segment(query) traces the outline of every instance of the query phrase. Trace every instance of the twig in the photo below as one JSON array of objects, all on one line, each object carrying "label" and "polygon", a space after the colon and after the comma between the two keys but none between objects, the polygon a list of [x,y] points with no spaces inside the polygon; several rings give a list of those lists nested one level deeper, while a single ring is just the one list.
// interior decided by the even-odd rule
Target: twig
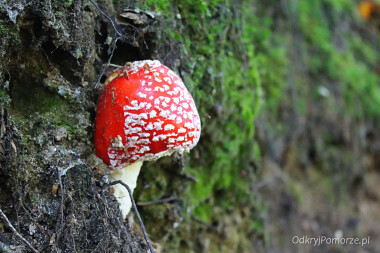
[{"label": "twig", "polygon": [[[116,46],[117,41],[121,38],[125,38],[125,35],[124,35],[118,31],[120,30],[117,29],[113,19],[109,16],[101,9],[97,3],[92,0],[88,0],[98,9],[98,11],[110,21],[117,35],[117,37],[114,41],[112,47],[111,54],[106,65],[109,66],[112,64],[110,63],[114,53]],[[105,69],[104,67],[95,85],[96,88],[99,88],[99,84],[102,76],[104,73]]]},{"label": "twig", "polygon": [[112,18],[105,13],[99,6],[97,3],[92,0],[89,1],[98,9],[98,11],[110,21],[116,33],[119,37],[124,37],[123,34],[120,33],[116,27],[116,26]]},{"label": "twig", "polygon": [[111,67],[117,68],[121,68],[124,66],[110,63],[109,64],[105,64],[108,68],[108,66]]},{"label": "twig", "polygon": [[153,249],[148,236],[144,225],[137,208],[135,201],[133,197],[132,192],[128,185],[121,181],[122,180],[116,180],[118,181],[114,181],[108,184],[108,186],[119,184],[123,185],[127,190],[132,203],[133,208],[136,214],[137,218],[139,222],[145,239],[151,253],[155,253],[155,251]]},{"label": "twig", "polygon": [[[115,51],[117,42],[120,38],[121,37],[119,37],[115,39],[112,45],[111,53],[106,65],[107,67],[113,65],[115,64],[111,64],[111,61],[113,57],[114,51]],[[105,69],[103,66],[102,72],[101,72],[95,85],[96,89],[97,88],[99,87],[100,81],[105,71]]]},{"label": "twig", "polygon": [[182,172],[183,173],[178,174],[184,178],[194,182],[198,182],[198,179],[194,176],[190,174]]},{"label": "twig", "polygon": [[4,221],[5,221],[8,226],[17,237],[19,237],[19,239],[29,247],[33,250],[31,251],[38,253],[38,251],[32,246],[30,242],[29,242],[19,233],[17,231],[14,227],[10,222],[6,215],[3,212],[1,208],[0,209],[0,213]]},{"label": "twig", "polygon": [[152,201],[150,201],[138,202],[137,205],[142,206],[157,204],[168,203],[166,202],[177,201],[178,199],[176,197],[172,196],[170,197],[165,198]]}]

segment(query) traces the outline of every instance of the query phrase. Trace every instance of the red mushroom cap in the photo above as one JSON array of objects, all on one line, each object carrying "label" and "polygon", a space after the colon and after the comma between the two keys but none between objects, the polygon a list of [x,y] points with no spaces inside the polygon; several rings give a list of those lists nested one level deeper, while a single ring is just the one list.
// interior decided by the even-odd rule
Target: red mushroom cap
[{"label": "red mushroom cap", "polygon": [[99,98],[98,103],[95,127],[95,145],[96,155],[113,168],[123,167],[136,161],[155,160],[163,156],[170,155],[174,152],[187,152],[196,145],[200,137],[201,125],[199,115],[192,97],[179,77],[171,70],[157,61],[146,60],[127,63],[123,69],[114,72],[107,79],[103,90]]}]

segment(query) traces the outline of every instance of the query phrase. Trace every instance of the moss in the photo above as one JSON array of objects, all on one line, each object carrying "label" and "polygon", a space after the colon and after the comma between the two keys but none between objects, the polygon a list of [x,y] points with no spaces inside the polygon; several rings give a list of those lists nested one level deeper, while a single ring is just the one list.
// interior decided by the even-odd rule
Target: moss
[{"label": "moss", "polygon": [[0,106],[4,108],[8,107],[10,104],[11,100],[9,96],[5,91],[0,89]]},{"label": "moss", "polygon": [[343,46],[338,47],[334,41],[331,31],[334,24],[327,18],[327,14],[323,7],[323,3],[329,5],[336,14],[331,16],[337,17],[345,15],[353,15],[354,9],[352,3],[343,0],[338,2],[330,1],[303,1],[299,3],[299,19],[300,25],[309,45],[306,46],[309,48],[308,58],[312,60],[306,61],[316,75],[326,74],[328,78],[338,82],[341,86],[343,91],[346,114],[361,118],[368,116],[376,116],[380,115],[380,87],[377,85],[380,81],[379,76],[374,73],[371,68],[379,59],[373,48],[363,41],[356,35],[349,33],[343,34],[338,37],[339,41]]},{"label": "moss", "polygon": [[0,21],[0,37],[2,38],[0,42],[0,56],[4,57],[6,53],[6,52],[11,53],[16,51],[19,47],[21,43],[21,40],[19,34],[19,32],[18,27],[12,24],[9,24],[1,20]]},{"label": "moss", "polygon": [[[145,1],[139,8],[161,12],[165,18],[164,32],[161,43],[183,44],[181,72],[186,85],[199,107],[203,127],[200,145],[187,156],[186,172],[196,177],[198,181],[190,185],[189,190],[185,185],[182,202],[184,223],[176,233],[181,233],[180,239],[192,236],[186,232],[202,225],[196,223],[191,226],[193,218],[208,224],[222,222],[222,217],[227,216],[229,212],[241,212],[240,207],[246,204],[252,211],[256,208],[250,190],[252,177],[253,165],[258,159],[259,151],[253,139],[255,131],[254,120],[257,116],[262,103],[262,92],[260,74],[260,66],[266,64],[283,64],[283,51],[279,49],[273,53],[270,60],[258,56],[252,44],[252,40],[257,39],[262,35],[249,29],[252,21],[259,23],[252,15],[253,7],[248,2],[243,5],[230,1],[187,1]],[[158,187],[151,186],[144,198],[148,199],[149,195],[159,197],[170,190],[176,180],[172,178],[170,184],[161,183],[170,175],[157,171],[159,180],[155,182]],[[258,218],[253,226],[249,227],[231,242],[235,251],[245,239],[247,234],[252,235],[261,222]],[[179,241],[174,242],[163,239],[168,250],[175,251],[186,249]],[[219,246],[214,244],[207,252],[218,252]],[[270,82],[277,77],[267,75],[264,80]],[[261,29],[263,32],[269,30],[269,25]],[[268,52],[272,52],[268,41]],[[214,212],[219,207],[221,211]],[[177,181],[181,182],[180,176]],[[282,72],[277,80],[281,78]]]},{"label": "moss", "polygon": [[339,14],[340,13],[343,11],[352,11],[352,10],[354,7],[354,5],[352,1],[348,0],[323,0],[322,3],[326,5],[328,8],[332,8],[334,11],[335,12]]},{"label": "moss", "polygon": [[[317,102],[331,109],[327,112],[331,114],[345,107],[345,116],[356,117],[376,116],[380,111],[380,97],[379,78],[372,70],[379,58],[369,43],[350,33],[337,33],[334,29],[339,25],[344,25],[348,17],[355,17],[354,3],[347,0],[301,1],[294,5],[289,6],[289,14],[292,18],[281,25],[276,15],[269,16],[264,4],[253,4],[246,1],[239,3],[231,1],[188,1],[146,1],[139,7],[163,13],[165,29],[161,43],[183,44],[181,73],[187,86],[198,104],[202,119],[203,131],[200,144],[192,154],[186,167],[187,171],[198,179],[186,192],[182,204],[185,223],[180,231],[181,237],[186,238],[186,229],[194,229],[198,225],[189,225],[192,219],[200,220],[206,224],[221,223],[221,217],[241,206],[246,204],[259,213],[264,209],[252,195],[249,189],[254,179],[255,164],[260,156],[259,148],[253,140],[255,129],[254,122],[260,112],[269,113],[276,132],[282,134],[289,129],[275,118],[288,105],[296,116],[307,116],[311,109],[311,102]],[[332,202],[335,193],[332,180],[321,176],[316,172],[310,176],[312,183],[326,190],[320,195]],[[330,90],[329,83],[337,83],[343,97],[337,99],[333,95],[324,99],[317,89],[323,87]],[[260,218],[256,216],[250,221],[251,229],[265,238],[265,233]],[[303,198],[302,185],[290,185],[291,190],[300,202]],[[323,150],[334,150],[338,147],[328,143],[323,143],[317,148]],[[164,240],[168,248],[178,250],[182,243],[171,244]],[[320,158],[325,161],[336,158],[336,154],[332,151],[331,156]],[[334,174],[329,166],[321,164],[325,170]],[[164,192],[169,184],[160,189],[154,188]],[[216,246],[209,252],[218,251]],[[218,206],[224,211],[216,212]],[[235,244],[243,243],[243,239]]]},{"label": "moss", "polygon": [[[57,0],[59,1],[54,1],[52,4],[54,8],[64,8],[72,6],[74,1],[72,0]],[[55,13],[58,14],[60,13]]]},{"label": "moss", "polygon": [[50,92],[43,87],[35,86],[32,83],[32,86],[23,86],[13,89],[12,104],[11,102],[10,112],[16,122],[23,131],[24,137],[24,142],[29,142],[29,138],[25,138],[28,134],[32,139],[41,137],[43,133],[50,129],[66,128],[69,136],[74,139],[83,137],[87,133],[83,125],[78,117],[79,113],[75,105],[71,104],[60,96]]}]

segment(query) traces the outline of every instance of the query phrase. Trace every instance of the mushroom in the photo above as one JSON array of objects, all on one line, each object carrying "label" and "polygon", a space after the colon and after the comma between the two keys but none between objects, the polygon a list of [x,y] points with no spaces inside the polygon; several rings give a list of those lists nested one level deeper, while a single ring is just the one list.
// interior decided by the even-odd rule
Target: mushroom
[{"label": "mushroom", "polygon": [[[110,173],[110,181],[123,180],[132,190],[136,187],[136,183],[143,161],[154,161],[163,156],[168,156],[175,152],[189,152],[197,143],[200,137],[201,127],[199,115],[193,99],[180,78],[171,70],[156,60],[145,60],[128,63],[123,67],[114,72],[106,79],[104,87],[98,101],[95,128],[95,147],[96,155],[109,165]],[[131,203],[127,190],[120,184],[113,186],[114,195],[119,202],[123,218],[125,219],[131,208]]]}]

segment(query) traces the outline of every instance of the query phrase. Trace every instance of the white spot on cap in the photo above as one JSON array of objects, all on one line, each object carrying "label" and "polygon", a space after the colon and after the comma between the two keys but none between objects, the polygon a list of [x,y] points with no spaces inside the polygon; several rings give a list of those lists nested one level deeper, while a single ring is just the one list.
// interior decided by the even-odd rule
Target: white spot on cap
[{"label": "white spot on cap", "polygon": [[179,141],[184,141],[184,136],[180,136],[176,139]]},{"label": "white spot on cap", "polygon": [[186,129],[181,127],[178,131],[178,133],[185,133],[187,130]]},{"label": "white spot on cap", "polygon": [[174,96],[173,100],[177,105],[179,102],[179,98],[175,97]]},{"label": "white spot on cap", "polygon": [[154,110],[152,110],[149,115],[150,115],[150,118],[153,118],[157,116],[157,112]]},{"label": "white spot on cap", "polygon": [[177,87],[176,87],[173,89],[175,94],[177,94],[181,92],[181,88]]},{"label": "white spot on cap", "polygon": [[154,128],[153,124],[151,122],[144,128],[147,130],[153,130]]},{"label": "white spot on cap", "polygon": [[182,107],[186,109],[190,108],[188,107],[190,106],[186,103],[182,103]]},{"label": "white spot on cap", "polygon": [[160,103],[160,102],[159,98],[157,98],[154,100],[154,104],[159,105]]},{"label": "white spot on cap", "polygon": [[174,114],[170,114],[172,115],[169,115],[168,119],[171,120],[175,121],[174,120],[176,119],[176,115]]},{"label": "white spot on cap", "polygon": [[169,135],[162,134],[160,135],[154,136],[152,140],[155,142],[159,141],[160,140],[165,140]]},{"label": "white spot on cap", "polygon": [[163,85],[164,90],[166,91],[170,89],[171,88],[167,85]]},{"label": "white spot on cap", "polygon": [[177,85],[182,86],[183,86],[183,82],[179,79],[178,79],[174,81]]},{"label": "white spot on cap", "polygon": [[153,100],[153,96],[150,96],[149,99],[152,100]]},{"label": "white spot on cap", "polygon": [[147,146],[143,146],[138,152],[139,153],[144,153],[150,150],[151,149]]},{"label": "white spot on cap", "polygon": [[173,104],[171,104],[171,111],[176,111],[177,107]]},{"label": "white spot on cap", "polygon": [[164,79],[167,83],[172,84],[171,78],[169,77],[164,77]]},{"label": "white spot on cap", "polygon": [[144,60],[140,61],[136,61],[132,62],[129,63],[127,68],[128,72],[133,73],[135,73],[141,69],[144,68],[145,65],[148,65],[150,69],[153,69],[158,67],[162,65],[159,61],[155,60]]},{"label": "white spot on cap", "polygon": [[168,111],[162,110],[159,114],[159,116],[166,118],[169,114]]},{"label": "white spot on cap", "polygon": [[180,124],[182,121],[182,119],[179,115],[176,120],[176,124]]},{"label": "white spot on cap", "polygon": [[185,127],[189,129],[193,129],[194,128],[194,124],[189,122],[186,122],[185,125]]},{"label": "white spot on cap", "polygon": [[133,127],[135,128],[125,129],[125,131],[124,131],[126,135],[132,134],[134,133],[138,133],[142,131],[142,128],[140,127]]},{"label": "white spot on cap", "polygon": [[147,113],[142,113],[140,114],[141,118],[146,119],[148,119],[148,117]]},{"label": "white spot on cap", "polygon": [[118,161],[116,160],[110,160],[110,162],[111,166],[115,167],[117,165]]},{"label": "white spot on cap", "polygon": [[138,92],[137,96],[141,97],[142,98],[146,98],[147,96],[147,95],[141,92]]},{"label": "white spot on cap", "polygon": [[168,135],[163,134],[159,135],[160,140],[162,140],[166,139],[169,135]]},{"label": "white spot on cap", "polygon": [[150,144],[150,140],[145,138],[144,139],[140,139],[136,142],[139,144]]},{"label": "white spot on cap", "polygon": [[169,131],[175,129],[175,128],[172,124],[169,124],[165,125],[164,129],[165,131]]},{"label": "white spot on cap", "polygon": [[154,128],[158,130],[161,130],[162,128],[162,124],[165,122],[161,121],[156,122],[152,123],[154,124]]}]

